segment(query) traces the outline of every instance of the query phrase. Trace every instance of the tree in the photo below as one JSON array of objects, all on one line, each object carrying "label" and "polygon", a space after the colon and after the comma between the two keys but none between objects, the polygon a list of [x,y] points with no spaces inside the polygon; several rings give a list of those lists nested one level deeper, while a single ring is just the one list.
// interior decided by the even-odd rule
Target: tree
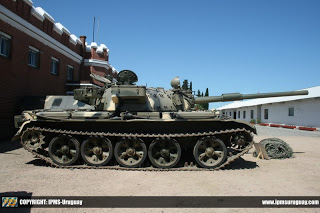
[{"label": "tree", "polygon": [[184,90],[188,90],[188,81],[186,78],[183,82],[182,89]]},{"label": "tree", "polygon": [[[203,106],[204,109],[207,110],[208,110],[209,106],[209,103],[204,103]],[[205,96],[209,96],[209,92],[207,87],[206,89]]]},{"label": "tree", "polygon": [[[208,110],[209,106],[209,103],[202,103],[200,104],[195,104],[195,109],[198,110]],[[203,92],[200,92],[199,88],[197,91],[197,95],[198,97],[209,96],[209,91],[207,87],[205,93],[205,96]]]},{"label": "tree", "polygon": [[207,87],[206,89],[205,96],[209,96],[209,92]]},{"label": "tree", "polygon": [[191,80],[189,85],[188,80],[189,79],[185,79],[183,82],[182,87],[180,87],[184,90],[188,90],[192,91],[192,82]]},{"label": "tree", "polygon": [[199,89],[198,88],[197,95],[199,97],[201,97],[201,93]]}]

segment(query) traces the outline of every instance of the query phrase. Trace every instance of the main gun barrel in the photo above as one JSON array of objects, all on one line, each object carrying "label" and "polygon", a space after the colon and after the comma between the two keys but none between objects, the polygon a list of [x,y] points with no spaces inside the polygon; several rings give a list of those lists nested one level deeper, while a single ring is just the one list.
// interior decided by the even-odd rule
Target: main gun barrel
[{"label": "main gun barrel", "polygon": [[293,96],[300,95],[308,95],[308,90],[301,90],[299,91],[294,91],[280,92],[268,93],[248,94],[233,93],[223,94],[220,96],[216,96],[196,97],[195,99],[195,103],[197,104],[202,103],[219,102],[236,101],[246,99],[266,98],[271,97]]}]

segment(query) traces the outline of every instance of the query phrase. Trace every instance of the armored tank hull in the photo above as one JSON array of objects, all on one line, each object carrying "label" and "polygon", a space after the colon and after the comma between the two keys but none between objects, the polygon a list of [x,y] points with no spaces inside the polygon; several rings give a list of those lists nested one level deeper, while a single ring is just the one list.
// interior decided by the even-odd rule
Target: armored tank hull
[{"label": "armored tank hull", "polygon": [[[150,116],[124,120],[117,116],[112,119],[105,119],[102,112],[84,112],[74,111],[64,112],[38,111],[24,112],[24,116],[30,116],[29,120],[22,125],[17,135],[21,140],[23,147],[51,165],[56,167],[67,168],[97,168],[130,170],[134,169],[143,170],[198,170],[203,169],[216,170],[221,168],[238,158],[250,149],[252,145],[252,134],[256,133],[255,127],[249,124],[229,119],[220,119],[212,118],[213,112],[194,113],[193,119],[182,113],[168,113],[168,118],[150,118]],[[92,114],[96,114],[98,116],[92,119]]]}]

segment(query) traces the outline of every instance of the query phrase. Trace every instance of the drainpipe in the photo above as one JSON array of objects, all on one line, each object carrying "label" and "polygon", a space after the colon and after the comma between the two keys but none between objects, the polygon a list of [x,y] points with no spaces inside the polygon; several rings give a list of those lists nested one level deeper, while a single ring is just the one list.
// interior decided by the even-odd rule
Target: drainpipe
[{"label": "drainpipe", "polygon": [[86,40],[86,36],[80,36],[80,39],[82,43],[83,56],[82,61],[80,67],[80,74],[79,72],[80,76],[79,79],[81,83],[81,80],[84,80],[84,74],[85,70],[84,70],[85,68],[84,63],[86,52],[86,43],[85,45]]}]

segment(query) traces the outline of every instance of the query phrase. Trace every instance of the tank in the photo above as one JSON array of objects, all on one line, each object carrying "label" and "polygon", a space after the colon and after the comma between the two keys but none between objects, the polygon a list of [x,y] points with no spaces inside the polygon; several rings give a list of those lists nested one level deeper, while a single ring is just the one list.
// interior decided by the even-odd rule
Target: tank
[{"label": "tank", "polygon": [[[91,74],[92,78],[101,83],[102,87],[92,86],[87,86],[74,90],[74,99],[88,105],[93,108],[61,109],[41,109],[25,111],[20,115],[15,116],[15,125],[19,129],[13,140],[20,139],[24,148],[53,166],[65,168],[98,168],[132,170],[218,170],[237,159],[251,148],[253,144],[253,135],[257,133],[254,126],[246,122],[232,119],[215,111],[194,111],[195,104],[200,103],[231,101],[247,99],[285,96],[308,95],[308,90],[273,93],[248,94],[232,93],[219,96],[195,97],[191,90],[185,90],[180,87],[180,81],[177,76],[171,80],[172,89],[165,89],[161,87],[154,88],[136,85],[138,78],[134,71],[124,70],[118,73],[117,81],[114,82],[107,78],[99,75]],[[54,106],[59,104],[59,99],[50,100]]]}]

